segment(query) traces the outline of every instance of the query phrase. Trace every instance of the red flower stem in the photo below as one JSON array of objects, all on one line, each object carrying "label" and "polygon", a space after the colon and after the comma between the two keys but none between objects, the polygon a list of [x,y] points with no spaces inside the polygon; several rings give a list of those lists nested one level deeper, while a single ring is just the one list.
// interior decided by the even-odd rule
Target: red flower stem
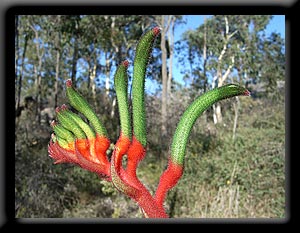
[{"label": "red flower stem", "polygon": [[142,144],[137,140],[135,136],[133,136],[131,145],[130,146],[127,152],[127,156],[128,158],[126,171],[128,175],[132,178],[135,178],[137,181],[136,172],[137,168],[140,161],[145,157],[146,151]]},{"label": "red flower stem", "polygon": [[[163,206],[158,205],[153,197],[143,184],[139,180],[136,175],[136,171],[139,161],[143,158],[145,154],[145,150],[141,144],[133,136],[133,141],[134,142],[130,143],[130,139],[121,133],[120,137],[117,142],[114,149],[111,161],[111,173],[112,181],[116,188],[128,196],[136,202],[140,207],[144,213],[145,217],[154,218],[167,218],[168,216],[165,212]],[[128,157],[127,167],[124,171],[122,164],[122,158],[126,152]]]},{"label": "red flower stem", "polygon": [[158,205],[154,198],[151,195],[148,191],[146,192],[144,192],[142,191],[141,195],[135,198],[133,198],[138,204],[142,210],[146,218],[168,218],[169,216],[167,215],[163,206]]},{"label": "red flower stem", "polygon": [[168,165],[167,169],[164,171],[160,178],[159,184],[157,188],[157,190],[155,194],[155,199],[159,206],[163,206],[163,203],[165,199],[167,192],[176,185],[178,181],[181,177],[183,173],[183,165],[178,164],[174,162],[173,162],[171,158],[169,158]]},{"label": "red flower stem", "polygon": [[122,159],[124,155],[127,151],[129,147],[131,142],[129,138],[121,132],[120,136],[115,146],[111,159],[111,165],[110,169],[111,171],[112,181],[116,188],[120,191],[127,194],[128,195],[134,196],[135,194],[135,190],[131,188],[128,184],[128,180],[127,180],[125,171],[123,168],[122,163]]}]

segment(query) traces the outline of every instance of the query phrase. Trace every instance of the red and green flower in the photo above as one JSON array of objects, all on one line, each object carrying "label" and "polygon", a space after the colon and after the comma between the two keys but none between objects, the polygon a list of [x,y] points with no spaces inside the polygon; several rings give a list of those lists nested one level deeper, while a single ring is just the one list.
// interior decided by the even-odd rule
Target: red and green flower
[{"label": "red and green flower", "polygon": [[[119,138],[115,144],[110,160],[107,154],[110,143],[105,127],[89,104],[79,92],[73,88],[71,79],[66,80],[66,92],[70,105],[84,116],[85,120],[68,109],[66,105],[56,108],[57,120],[51,123],[54,132],[48,147],[49,156],[55,160],[53,164],[66,163],[72,163],[97,174],[102,178],[110,182],[121,192],[133,199],[140,207],[147,218],[167,218],[168,216],[164,207],[164,201],[168,191],[175,186],[183,174],[186,144],[194,123],[201,113],[217,101],[239,95],[251,95],[246,89],[233,83],[212,90],[198,97],[185,111],[176,129],[172,143],[167,168],[162,174],[155,194],[153,196],[138,178],[136,172],[139,164],[146,155],[147,138],[144,96],[146,68],[151,54],[153,44],[160,32],[160,27],[155,27],[143,35],[137,46],[133,67],[132,112],[129,109],[127,68],[130,63],[126,60],[119,65],[114,78],[114,82],[118,103],[121,129]],[[127,166],[121,164],[125,155],[127,156]]]}]

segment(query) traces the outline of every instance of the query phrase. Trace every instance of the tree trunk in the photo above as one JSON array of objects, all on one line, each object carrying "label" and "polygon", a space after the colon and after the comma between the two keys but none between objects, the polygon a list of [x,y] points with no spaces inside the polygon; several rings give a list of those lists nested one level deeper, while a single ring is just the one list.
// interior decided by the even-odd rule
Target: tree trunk
[{"label": "tree trunk", "polygon": [[[204,85],[203,89],[204,93],[207,91],[208,81],[206,73],[207,59],[207,33],[206,20],[206,16],[204,16],[204,34],[203,51],[203,73]],[[205,123],[207,123],[207,112],[206,110],[203,114]]]},{"label": "tree trunk", "polygon": [[[56,68],[55,85],[54,102],[54,110],[58,105],[58,87],[59,79],[60,65],[61,47],[61,32],[59,31],[57,32],[56,41],[56,50],[57,48],[56,55]],[[56,16],[58,17],[58,23],[60,23],[60,16]]]},{"label": "tree trunk", "polygon": [[115,23],[116,17],[111,17],[112,21],[111,26],[111,36],[110,38],[112,47],[114,48],[113,54],[115,54],[114,56],[114,60],[118,66],[121,63],[122,59],[121,49],[118,45],[118,41],[117,43],[116,39],[114,35],[117,33],[118,27],[116,30],[116,25]]},{"label": "tree trunk", "polygon": [[161,29],[162,27],[161,34],[161,45],[160,43],[162,54],[161,53],[162,65],[162,102],[161,129],[161,133],[162,139],[166,137],[167,135],[167,82],[168,78],[167,73],[167,54],[165,40],[165,32],[166,34],[165,27],[165,16],[161,16]]},{"label": "tree trunk", "polygon": [[[232,63],[229,66],[226,71],[223,75],[221,73],[219,74],[221,78],[218,79],[218,87],[221,87],[224,83],[225,79],[226,80],[230,73],[232,68],[233,68],[234,62],[234,56],[232,56],[231,59],[232,59]],[[221,123],[223,121],[221,109],[221,105],[219,101],[216,105],[215,110],[216,123]]]},{"label": "tree trunk", "polygon": [[77,36],[75,36],[74,49],[73,57],[72,62],[72,70],[71,77],[72,83],[75,89],[76,87],[76,78],[77,68],[78,52],[78,47]]},{"label": "tree trunk", "polygon": [[208,82],[206,73],[207,65],[207,29],[206,22],[206,18],[204,15],[204,35],[203,52],[203,77],[205,81],[204,82],[204,93],[205,93],[207,88]]},{"label": "tree trunk", "polygon": [[41,48],[43,48],[41,51],[40,49],[39,36],[39,32],[35,29],[34,24],[30,25],[35,34],[36,44],[36,51],[37,61],[38,65],[36,67],[35,65],[36,87],[37,92],[36,97],[36,114],[37,122],[39,125],[41,118],[41,113],[40,115],[41,109],[41,76],[42,60],[44,55],[44,41],[42,40],[41,39],[42,43]]},{"label": "tree trunk", "polygon": [[233,134],[232,138],[234,142],[236,137],[236,132],[238,120],[239,112],[240,104],[239,97],[237,96],[234,98],[236,99],[236,103],[234,103],[234,110],[235,114],[234,119],[233,130]]},{"label": "tree trunk", "polygon": [[24,66],[25,62],[24,62],[26,54],[28,41],[28,37],[29,36],[25,35],[24,43],[24,47],[22,57],[21,65],[19,74],[18,85],[17,99],[16,103],[17,101],[16,109],[19,109],[20,107],[20,102],[22,86],[23,74]]},{"label": "tree trunk", "polygon": [[[19,17],[17,14],[15,17],[15,85],[17,84],[18,78],[18,74],[17,70],[18,68],[19,52],[19,30],[18,32]],[[19,105],[18,100],[16,100],[15,105],[16,109],[18,109]]]},{"label": "tree trunk", "polygon": [[94,65],[90,68],[92,69],[91,72],[90,78],[92,90],[92,95],[94,103],[94,106],[97,113],[98,111],[98,105],[96,99],[96,86],[95,82],[96,74],[96,68],[97,66],[96,59],[94,59]]},{"label": "tree trunk", "polygon": [[54,96],[55,96],[54,100],[55,98],[54,105],[54,110],[58,105],[58,88],[59,76],[60,60],[60,49],[57,49],[56,58],[56,70],[55,85],[55,91]]},{"label": "tree trunk", "polygon": [[76,88],[76,78],[77,68],[78,52],[78,44],[79,28],[79,21],[77,20],[75,20],[75,27],[74,44],[74,49],[72,63],[72,69],[71,78],[73,87]]},{"label": "tree trunk", "polygon": [[[234,64],[234,56],[231,57],[232,61],[231,66],[230,64],[223,76],[222,71],[222,66],[221,68],[222,61],[224,56],[227,51],[229,41],[232,36],[237,33],[237,30],[236,29],[233,33],[229,34],[229,25],[227,17],[226,16],[224,17],[225,23],[225,31],[223,48],[218,58],[217,73],[217,81],[218,87],[221,87],[229,75]],[[221,106],[219,102],[213,106],[214,114],[214,123],[220,123],[223,121],[222,117]]]},{"label": "tree trunk", "polygon": [[[106,68],[105,66],[106,71],[105,86],[105,91],[107,99],[109,97],[110,89],[110,78],[111,62],[111,56],[112,56],[111,53],[107,52],[106,53],[106,60],[105,64],[106,62]],[[109,53],[110,55],[108,55]]]},{"label": "tree trunk", "polygon": [[[218,121],[216,113],[216,104],[213,104],[212,108],[213,106],[213,121],[215,125],[216,123],[217,125]],[[218,77],[216,75],[213,77],[212,84],[212,89],[214,89],[216,85],[216,82]]]},{"label": "tree trunk", "polygon": [[115,115],[115,109],[117,101],[116,97],[114,97],[112,103],[112,107],[110,116],[112,120],[113,119]]},{"label": "tree trunk", "polygon": [[215,107],[215,118],[217,123],[222,123],[223,119],[222,116],[221,107],[220,103],[217,103]]},{"label": "tree trunk", "polygon": [[167,106],[169,106],[171,98],[171,93],[172,75],[174,73],[172,73],[174,50],[174,35],[175,21],[175,17],[171,16],[170,15],[171,19],[170,24],[170,29],[168,33],[169,49],[170,53],[169,60],[169,70],[167,84]]},{"label": "tree trunk", "polygon": [[40,70],[40,65],[37,66],[39,67],[35,67],[36,79],[36,88],[37,92],[36,97],[36,115],[37,123],[39,124],[41,120],[41,113],[40,115],[41,111],[41,74],[39,70]]}]

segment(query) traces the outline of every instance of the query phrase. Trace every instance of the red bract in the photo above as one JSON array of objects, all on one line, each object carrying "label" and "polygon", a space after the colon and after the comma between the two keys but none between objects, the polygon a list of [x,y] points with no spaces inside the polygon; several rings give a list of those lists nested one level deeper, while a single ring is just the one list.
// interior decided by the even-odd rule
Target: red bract
[{"label": "red bract", "polygon": [[98,174],[100,178],[105,178],[106,180],[110,180],[110,163],[106,155],[106,152],[110,144],[109,139],[102,137],[98,136],[94,139],[76,139],[73,144],[74,144],[74,149],[70,150],[63,148],[56,142],[50,141],[48,148],[48,152],[50,157],[51,157],[55,160],[54,164],[65,163],[72,163],[76,164],[85,169]]},{"label": "red bract", "polygon": [[48,148],[48,152],[49,156],[55,160],[54,164],[65,163],[71,163],[78,164],[78,160],[74,152],[76,151],[74,150],[75,151],[65,149],[59,146],[57,142],[50,141]]}]

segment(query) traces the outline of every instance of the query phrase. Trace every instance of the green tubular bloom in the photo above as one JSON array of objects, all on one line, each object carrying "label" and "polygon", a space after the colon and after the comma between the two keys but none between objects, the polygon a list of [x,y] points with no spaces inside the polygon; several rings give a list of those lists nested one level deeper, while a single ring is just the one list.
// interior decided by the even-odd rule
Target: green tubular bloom
[{"label": "green tubular bloom", "polygon": [[72,86],[72,82],[69,78],[66,82],[66,86],[67,86],[66,90],[67,96],[69,100],[71,105],[78,111],[82,113],[89,121],[92,125],[97,133],[102,136],[106,136],[107,138],[107,132],[105,128],[99,119],[94,111],[82,95],[80,95]]},{"label": "green tubular bloom", "polygon": [[64,148],[68,148],[68,143],[66,139],[65,141],[65,139],[58,136],[56,136],[56,139],[60,147]]},{"label": "green tubular bloom", "polygon": [[66,109],[65,111],[64,107],[61,109],[58,108],[56,109],[58,121],[60,122],[63,127],[70,131],[74,134],[76,138],[80,139],[84,139],[86,138],[86,134],[84,132],[80,127],[71,117],[66,114]]},{"label": "green tubular bloom", "polygon": [[129,112],[128,99],[128,85],[127,68],[129,63],[126,59],[123,63],[118,66],[116,73],[114,77],[114,84],[118,102],[118,105],[120,117],[121,131],[123,135],[129,137],[127,138],[131,139],[131,133],[132,135],[131,128],[131,121]]},{"label": "green tubular bloom", "polygon": [[207,109],[212,105],[220,100],[240,95],[245,95],[249,96],[250,92],[246,89],[238,85],[232,84],[228,84],[214,89],[207,92],[197,98],[186,110],[183,114],[179,122],[174,135],[171,147],[171,159],[175,164],[183,165],[184,161],[186,147],[189,135],[192,128],[197,118]]},{"label": "green tubular bloom", "polygon": [[54,131],[57,136],[64,139],[69,143],[74,142],[75,140],[75,138],[73,134],[68,130],[59,124],[58,124],[53,120],[51,123],[51,125]]},{"label": "green tubular bloom", "polygon": [[146,126],[145,113],[144,98],[145,78],[146,70],[153,44],[156,37],[160,32],[160,27],[156,27],[144,34],[141,38],[137,46],[135,56],[134,62],[133,79],[132,84],[133,88],[132,93],[132,99],[133,125],[134,135],[141,144],[145,146],[147,142],[146,133]]},{"label": "green tubular bloom", "polygon": [[84,122],[82,118],[72,112],[68,110],[64,110],[64,114],[68,117],[72,119],[83,131],[86,135],[88,139],[95,138],[95,134],[91,127],[85,122]]}]

